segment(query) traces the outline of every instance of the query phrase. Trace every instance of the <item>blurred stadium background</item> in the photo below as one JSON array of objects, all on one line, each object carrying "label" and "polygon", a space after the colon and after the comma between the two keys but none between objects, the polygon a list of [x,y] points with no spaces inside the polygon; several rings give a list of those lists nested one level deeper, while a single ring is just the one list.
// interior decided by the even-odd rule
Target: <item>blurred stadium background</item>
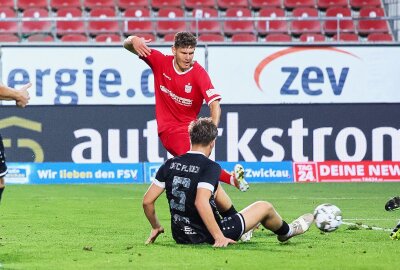
[{"label": "blurred stadium background", "polygon": [[[154,116],[154,100],[152,72],[144,63],[122,48],[123,38],[133,34],[152,39],[156,48],[168,54],[175,32],[188,30],[196,34],[200,41],[195,57],[209,72],[215,87],[222,95],[221,134],[213,157],[230,169],[235,162],[247,163],[249,182],[338,181],[400,181],[400,139],[398,118],[400,98],[398,73],[400,60],[399,33],[400,3],[396,0],[116,0],[0,0],[0,75],[2,82],[16,88],[29,81],[33,83],[30,106],[23,111],[10,106],[0,112],[0,127],[10,164],[9,183],[149,182],[159,164],[169,157],[158,141]],[[135,164],[126,168],[120,164]]]},{"label": "blurred stadium background", "polygon": [[[22,110],[5,101],[1,103],[0,130],[6,150],[9,170],[6,180],[7,186],[0,208],[0,269],[132,269],[132,265],[147,269],[203,269],[207,267],[222,269],[262,268],[271,265],[284,269],[392,269],[399,266],[399,257],[392,254],[399,246],[387,236],[397,222],[398,212],[384,212],[384,204],[390,196],[398,195],[400,182],[400,42],[400,0],[81,0],[0,0],[0,81],[17,89],[28,81],[32,82],[30,106]],[[333,234],[322,234],[314,227],[294,244],[278,245],[274,236],[259,229],[250,243],[232,246],[220,252],[205,246],[193,248],[175,245],[168,231],[153,247],[143,246],[149,230],[140,202],[147,186],[125,184],[149,183],[160,165],[168,156],[158,139],[154,111],[154,92],[152,72],[147,65],[121,47],[124,38],[132,34],[153,39],[152,47],[170,54],[174,32],[190,30],[200,38],[194,58],[207,69],[215,87],[223,96],[220,132],[213,157],[228,171],[238,162],[244,165],[251,188],[247,193],[236,192],[233,187],[226,187],[238,210],[258,199],[271,201],[288,221],[326,201],[341,207],[346,224]],[[161,220],[168,225],[169,214],[164,200],[159,207]],[[209,114],[205,104],[201,115]],[[280,184],[306,181],[307,184]]]},{"label": "blurred stadium background", "polygon": [[400,9],[398,0],[238,0],[76,0],[0,0],[0,42],[101,42],[118,43],[129,34],[140,34],[159,42],[172,42],[174,32],[188,30],[197,33],[201,42],[288,42],[292,41],[311,42],[327,42],[331,41],[350,42],[398,41],[399,37],[399,15]]}]

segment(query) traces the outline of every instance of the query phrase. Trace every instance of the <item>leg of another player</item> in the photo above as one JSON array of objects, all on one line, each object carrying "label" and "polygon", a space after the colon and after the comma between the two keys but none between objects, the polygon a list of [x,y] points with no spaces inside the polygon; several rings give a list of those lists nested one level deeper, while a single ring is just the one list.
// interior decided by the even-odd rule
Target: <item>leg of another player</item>
[{"label": "leg of another player", "polygon": [[224,170],[221,170],[220,179],[219,178],[220,181],[234,186],[240,190],[241,191],[246,191],[249,189],[249,185],[245,179],[244,176],[244,169],[242,165],[240,164],[236,164],[234,168],[234,172],[230,173]]},{"label": "leg of another player", "polygon": [[2,176],[0,179],[0,202],[1,204],[2,195],[4,191],[5,187],[5,184],[4,179]]}]

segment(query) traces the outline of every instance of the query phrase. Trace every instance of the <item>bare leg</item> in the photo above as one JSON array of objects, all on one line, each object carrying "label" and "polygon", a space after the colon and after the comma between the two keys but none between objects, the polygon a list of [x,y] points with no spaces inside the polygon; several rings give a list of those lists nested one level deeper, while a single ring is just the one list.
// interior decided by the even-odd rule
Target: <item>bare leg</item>
[{"label": "bare leg", "polygon": [[4,178],[2,177],[0,177],[0,201],[1,203],[2,194],[4,190],[5,186]]},{"label": "bare leg", "polygon": [[239,212],[242,214],[246,224],[245,232],[250,230],[260,223],[266,228],[272,231],[277,231],[282,226],[283,222],[281,217],[275,210],[271,203],[263,201],[259,201],[250,205],[241,211]]},{"label": "bare leg", "polygon": [[215,195],[215,201],[219,212],[225,212],[229,210],[232,206],[233,204],[230,198],[220,184],[218,187],[217,191]]}]

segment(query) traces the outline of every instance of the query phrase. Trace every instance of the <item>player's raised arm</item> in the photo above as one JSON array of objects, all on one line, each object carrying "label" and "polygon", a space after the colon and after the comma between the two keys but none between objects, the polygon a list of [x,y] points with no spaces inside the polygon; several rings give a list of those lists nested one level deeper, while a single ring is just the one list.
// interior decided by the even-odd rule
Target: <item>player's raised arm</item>
[{"label": "player's raised arm", "polygon": [[15,100],[17,106],[20,107],[24,107],[27,105],[30,98],[27,89],[32,85],[31,83],[27,83],[19,89],[18,90],[4,85],[0,83],[0,99],[3,100]]},{"label": "player's raised arm", "polygon": [[141,57],[146,57],[151,54],[151,49],[145,44],[151,41],[151,39],[146,39],[136,36],[130,36],[125,39],[123,44],[124,48],[133,53]]},{"label": "player's raised arm", "polygon": [[158,236],[162,233],[164,233],[164,228],[162,227],[156,214],[155,207],[155,203],[159,196],[163,193],[164,189],[158,186],[153,183],[149,188],[144,196],[143,201],[143,206],[144,212],[146,216],[152,227],[152,229],[149,237],[145,243],[146,244],[150,244],[154,242]]}]

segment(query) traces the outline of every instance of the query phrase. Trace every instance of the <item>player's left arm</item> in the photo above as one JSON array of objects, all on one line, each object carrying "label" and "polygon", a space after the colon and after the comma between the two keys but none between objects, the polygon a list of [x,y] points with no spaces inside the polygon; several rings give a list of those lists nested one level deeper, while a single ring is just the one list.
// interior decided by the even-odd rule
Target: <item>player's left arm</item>
[{"label": "player's left arm", "polygon": [[209,104],[210,114],[211,119],[212,117],[212,122],[218,127],[220,121],[221,113],[220,100],[218,99],[213,101]]},{"label": "player's left arm", "polygon": [[198,86],[205,101],[209,107],[210,113],[210,117],[211,117],[214,124],[218,127],[220,120],[221,114],[221,110],[220,103],[221,97],[220,95],[215,89],[207,72],[202,68],[200,68],[198,72],[197,81]]},{"label": "player's left arm", "polygon": [[154,242],[158,236],[162,233],[164,233],[164,228],[162,227],[156,214],[155,205],[155,203],[159,196],[164,192],[164,188],[161,187],[156,185],[157,184],[152,183],[147,191],[144,196],[142,205],[143,205],[144,212],[148,220],[152,227],[152,229],[149,237],[145,243],[150,244]]},{"label": "player's left arm", "polygon": [[225,237],[218,225],[213,214],[209,200],[212,194],[210,190],[206,188],[198,187],[195,202],[195,206],[201,218],[206,226],[208,230],[215,240],[214,247],[226,247],[230,244],[237,243],[233,240]]}]

